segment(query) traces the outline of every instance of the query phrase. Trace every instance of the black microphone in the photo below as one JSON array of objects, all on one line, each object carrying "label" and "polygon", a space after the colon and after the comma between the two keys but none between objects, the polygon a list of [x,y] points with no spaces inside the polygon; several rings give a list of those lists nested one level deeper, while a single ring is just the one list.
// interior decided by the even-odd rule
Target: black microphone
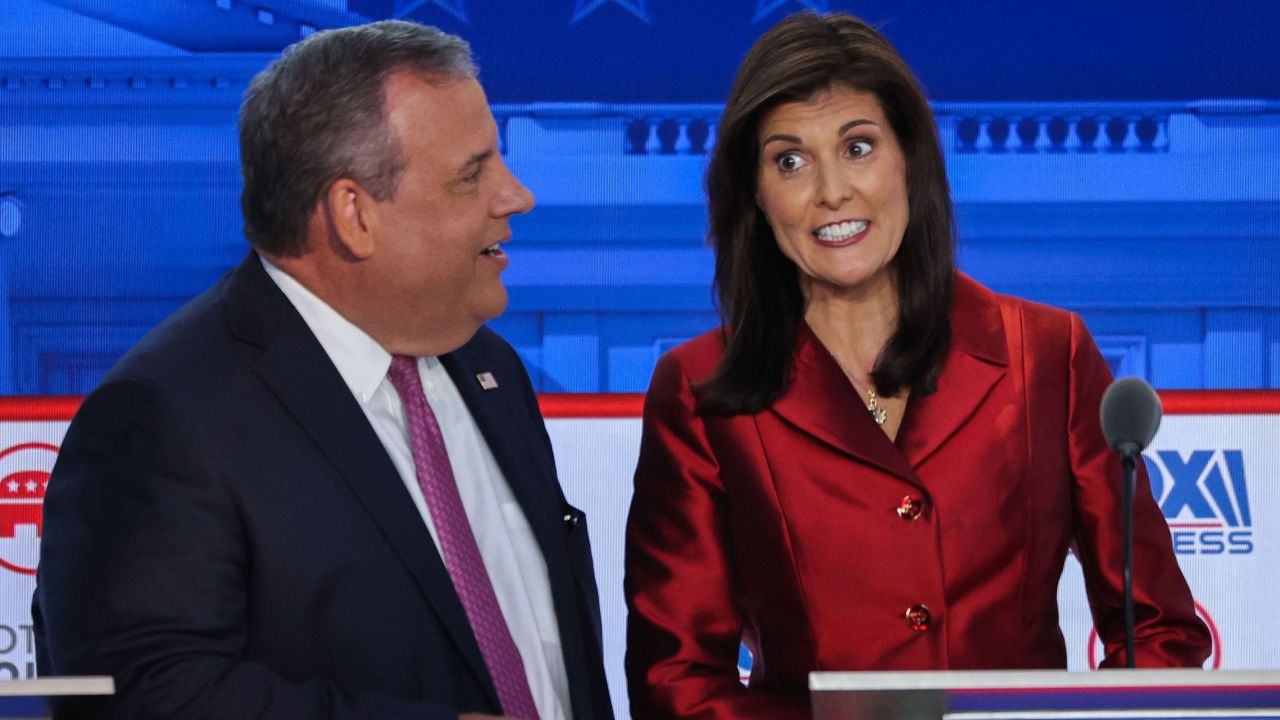
[{"label": "black microphone", "polygon": [[1126,377],[1111,384],[1104,393],[1101,402],[1101,424],[1103,433],[1109,446],[1123,457],[1133,457],[1145,449],[1156,433],[1162,417],[1162,407],[1158,396],[1148,383],[1137,377]]},{"label": "black microphone", "polygon": [[1129,669],[1135,667],[1135,650],[1132,575],[1133,530],[1132,511],[1136,480],[1136,460],[1156,434],[1162,417],[1162,408],[1158,395],[1144,380],[1133,376],[1114,381],[1104,393],[1101,402],[1101,424],[1106,443],[1121,456],[1123,471],[1122,515],[1123,519],[1122,541],[1123,547],[1123,562],[1122,566],[1125,622],[1126,665]]}]

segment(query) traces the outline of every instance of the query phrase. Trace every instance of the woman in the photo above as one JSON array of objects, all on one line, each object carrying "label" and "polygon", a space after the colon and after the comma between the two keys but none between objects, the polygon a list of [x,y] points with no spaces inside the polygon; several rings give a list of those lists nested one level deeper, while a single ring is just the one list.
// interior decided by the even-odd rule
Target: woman
[{"label": "woman", "polygon": [[[744,60],[722,118],[707,178],[716,278],[725,325],[672,351],[659,362],[645,403],[643,440],[628,531],[626,592],[629,608],[627,668],[636,718],[809,718],[806,688],[810,670],[1065,668],[1066,655],[1055,593],[1069,546],[1080,558],[1108,666],[1124,665],[1118,466],[1099,429],[1099,402],[1111,374],[1079,317],[1066,312],[995,294],[954,270],[951,204],[933,116],[910,71],[883,36],[851,16],[802,14],[788,18],[762,36]],[[1135,517],[1136,659],[1138,666],[1199,665],[1209,655],[1209,638],[1174,559],[1167,527],[1142,477]],[[736,664],[741,640],[755,655],[749,689],[740,685]]]}]

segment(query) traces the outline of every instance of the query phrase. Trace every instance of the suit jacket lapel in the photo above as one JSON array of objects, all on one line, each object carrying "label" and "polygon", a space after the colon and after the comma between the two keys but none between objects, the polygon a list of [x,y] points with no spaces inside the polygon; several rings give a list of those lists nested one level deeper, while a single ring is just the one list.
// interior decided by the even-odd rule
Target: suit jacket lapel
[{"label": "suit jacket lapel", "polygon": [[[592,716],[590,679],[595,675],[584,649],[594,646],[596,656],[600,653],[598,636],[583,631],[590,624],[583,619],[595,605],[594,586],[582,579],[572,562],[564,515],[566,508],[562,502],[550,454],[536,448],[542,431],[534,426],[526,402],[535,402],[531,395],[526,396],[522,379],[513,375],[512,363],[496,365],[471,344],[440,358],[472,414],[524,514],[541,551],[546,565],[560,636],[574,717]],[[498,385],[489,389],[483,388],[476,374],[490,372]]]},{"label": "suit jacket lapel", "polygon": [[865,410],[865,405],[834,359],[808,327],[802,322],[797,335],[792,382],[771,407],[773,411],[798,429],[839,450],[912,482],[918,482],[915,474],[902,455]]},{"label": "suit jacket lapel", "polygon": [[460,652],[496,704],[498,700],[470,625],[438,552],[386,451],[348,388],[301,317],[266,274],[256,255],[251,255],[232,276],[224,294],[232,327],[238,336],[264,349],[253,369],[286,408],[344,480],[386,538],[390,550],[398,556],[455,641]]},{"label": "suit jacket lapel", "polygon": [[[552,490],[552,481],[543,469],[541,459],[530,445],[535,436],[530,433],[528,409],[521,404],[515,394],[520,392],[519,380],[491,367],[469,345],[440,358],[477,424],[524,513],[545,556],[558,555],[563,538],[562,511]],[[498,386],[485,390],[476,376],[486,371],[493,376]]]},{"label": "suit jacket lapel", "polygon": [[960,430],[1005,375],[1008,357],[1003,323],[996,296],[962,274],[958,274],[950,316],[953,340],[935,393],[925,396],[911,396],[907,416],[899,432],[899,445],[912,467],[917,467]]}]

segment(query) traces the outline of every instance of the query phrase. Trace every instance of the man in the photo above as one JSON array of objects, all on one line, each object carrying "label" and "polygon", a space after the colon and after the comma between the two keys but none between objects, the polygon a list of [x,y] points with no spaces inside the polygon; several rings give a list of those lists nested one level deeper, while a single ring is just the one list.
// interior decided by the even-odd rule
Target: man
[{"label": "man", "polygon": [[114,676],[117,697],[62,709],[65,715],[119,718],[427,719],[464,717],[609,718],[611,713],[602,665],[598,602],[585,523],[560,492],[549,442],[526,373],[512,349],[481,324],[503,311],[508,219],[533,207],[533,197],[509,172],[498,153],[497,132],[465,41],[418,24],[388,21],[316,34],[291,48],[249,85],[240,120],[245,230],[254,251],[218,284],[158,326],[114,368],[73,419],[50,482],[34,612],[41,674]]}]

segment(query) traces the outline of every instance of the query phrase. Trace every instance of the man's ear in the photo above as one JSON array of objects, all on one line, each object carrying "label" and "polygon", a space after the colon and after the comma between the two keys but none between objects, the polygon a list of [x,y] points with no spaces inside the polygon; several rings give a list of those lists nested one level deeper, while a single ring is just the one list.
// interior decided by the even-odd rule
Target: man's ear
[{"label": "man's ear", "polygon": [[378,209],[372,196],[353,180],[346,178],[341,178],[331,184],[323,200],[334,236],[333,240],[355,259],[362,260],[373,254],[376,244],[378,224]]}]

